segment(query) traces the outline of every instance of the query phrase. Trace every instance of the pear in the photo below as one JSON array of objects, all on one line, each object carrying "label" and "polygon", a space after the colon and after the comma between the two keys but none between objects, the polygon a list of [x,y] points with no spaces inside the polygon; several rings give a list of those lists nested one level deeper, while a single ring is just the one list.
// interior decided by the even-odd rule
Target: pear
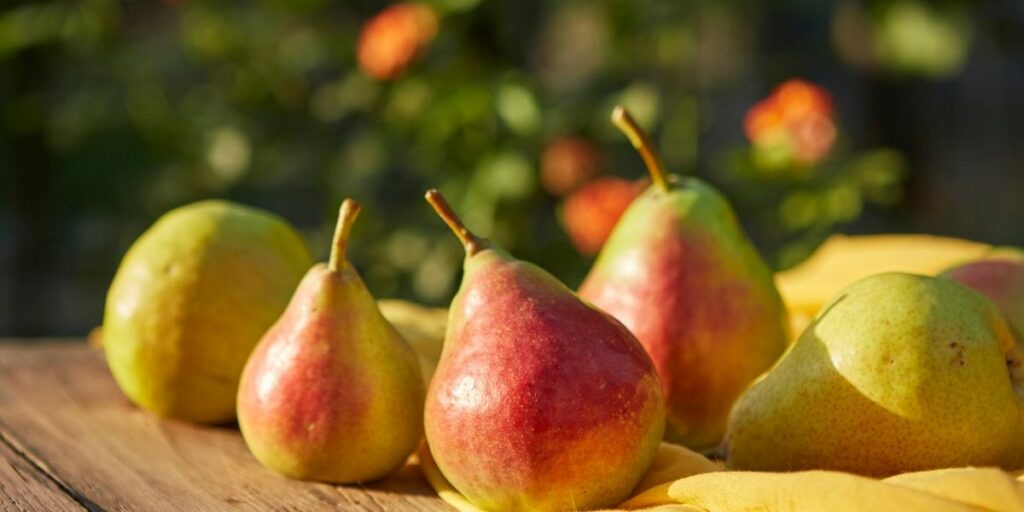
[{"label": "pear", "polygon": [[1019,394],[1022,382],[1013,335],[1003,316],[991,301],[964,286],[947,279],[900,273],[883,273],[863,279],[845,289],[827,305],[772,371],[750,388],[737,403],[730,420],[727,444],[729,468],[744,470],[783,470],[830,469],[876,476],[946,467],[999,465],[1016,470],[1023,440],[1024,401]]},{"label": "pear", "polygon": [[158,415],[201,423],[225,423],[234,419],[238,380],[249,354],[265,331],[283,311],[293,290],[313,261],[302,239],[284,220],[267,212],[222,201],[205,201],[181,207],[165,214],[132,245],[121,263],[107,296],[102,335],[107,362],[118,385],[133,402]]},{"label": "pear", "polygon": [[997,248],[985,257],[947,269],[942,275],[968,286],[988,297],[1000,308],[1015,331],[1020,341],[1024,343],[1024,250],[1013,248]]},{"label": "pear", "polygon": [[634,337],[619,322],[582,300],[551,275],[536,266],[514,259],[489,240],[478,238],[466,228],[436,190],[430,190],[426,197],[466,247],[463,282],[452,303],[443,351],[427,394],[424,420],[429,451],[446,479],[476,506],[493,511],[531,510],[540,511],[585,510],[615,506],[628,496],[653,461],[664,430],[664,404],[654,366]]},{"label": "pear", "polygon": [[288,477],[342,483],[365,482],[383,477],[403,465],[422,437],[422,411],[424,391],[416,354],[383,317],[374,299],[344,254],[349,234],[360,207],[353,200],[343,201],[329,264],[315,264],[303,279],[283,315],[265,335],[246,364],[238,391],[238,420],[243,437],[251,452],[265,466]]},{"label": "pear", "polygon": [[580,295],[622,322],[638,339],[652,357],[663,384],[667,407],[666,439],[700,450],[715,447],[722,439],[731,406],[744,389],[779,358],[787,345],[787,318],[770,271],[738,223],[730,204],[714,188],[695,178],[684,179],[667,175],[647,137],[624,108],[616,107],[611,120],[625,132],[644,159],[654,182],[624,213],[579,290]]}]

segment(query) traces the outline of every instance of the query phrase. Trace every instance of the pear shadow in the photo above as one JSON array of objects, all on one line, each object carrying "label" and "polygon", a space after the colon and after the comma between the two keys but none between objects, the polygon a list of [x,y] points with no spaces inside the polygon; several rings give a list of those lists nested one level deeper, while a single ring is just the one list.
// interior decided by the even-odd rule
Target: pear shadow
[{"label": "pear shadow", "polygon": [[225,422],[214,424],[207,425],[207,428],[217,431],[229,431],[240,432],[240,428],[237,419],[236,419]]},{"label": "pear shadow", "polygon": [[417,496],[421,497],[438,498],[437,494],[429,483],[421,470],[419,462],[415,460],[410,460],[403,467],[381,479],[361,484],[342,486],[341,487],[357,488],[369,492],[375,491],[394,495]]}]

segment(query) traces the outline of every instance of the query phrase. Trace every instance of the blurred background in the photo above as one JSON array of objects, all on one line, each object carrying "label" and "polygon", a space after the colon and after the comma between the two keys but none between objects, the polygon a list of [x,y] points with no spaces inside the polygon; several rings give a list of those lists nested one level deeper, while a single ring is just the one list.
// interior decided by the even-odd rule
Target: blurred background
[{"label": "blurred background", "polygon": [[366,207],[349,246],[352,259],[375,294],[443,306],[455,291],[462,258],[460,246],[421,198],[426,187],[439,186],[475,230],[548,269],[571,286],[578,285],[616,217],[643,186],[643,162],[607,119],[614,104],[625,104],[651,135],[671,171],[699,176],[725,191],[765,258],[777,269],[795,265],[830,233],[921,232],[969,238],[996,244],[1024,245],[1024,143],[1016,122],[1024,117],[1024,3],[1017,0],[663,1],[443,0],[421,3],[311,0],[119,2],[112,0],[7,2],[0,9],[0,335],[81,335],[101,322],[104,296],[121,257],[133,240],[168,209],[204,198],[225,198],[271,210],[300,228],[318,259],[324,259],[340,200],[351,195]]}]

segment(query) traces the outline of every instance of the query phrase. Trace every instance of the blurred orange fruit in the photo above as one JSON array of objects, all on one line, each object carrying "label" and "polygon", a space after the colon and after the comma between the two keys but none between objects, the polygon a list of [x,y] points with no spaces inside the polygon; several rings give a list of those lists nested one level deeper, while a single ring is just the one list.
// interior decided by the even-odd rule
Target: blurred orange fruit
[{"label": "blurred orange fruit", "polygon": [[574,191],[600,172],[601,158],[594,144],[585,139],[578,137],[560,137],[551,142],[545,149],[541,158],[541,183],[544,189],[553,196],[563,197]]},{"label": "blurred orange fruit", "polygon": [[409,64],[421,49],[434,38],[438,29],[438,18],[434,10],[428,6],[416,3],[401,3],[390,6],[368,21],[364,26],[358,42],[357,55],[360,67],[366,74],[381,80],[389,80],[394,78],[407,68]]},{"label": "blurred orange fruit", "polygon": [[586,255],[594,255],[600,250],[623,213],[629,205],[647,186],[647,179],[634,182],[615,177],[603,177],[590,182],[575,192],[566,199],[563,206],[563,223],[571,241],[578,251]]},{"label": "blurred orange fruit", "polygon": [[757,146],[777,148],[781,145],[796,162],[805,165],[811,165],[821,160],[831,150],[837,135],[833,117],[831,97],[823,88],[800,79],[792,79],[781,84],[768,97],[754,105],[748,112],[744,121],[744,129],[748,138]]}]

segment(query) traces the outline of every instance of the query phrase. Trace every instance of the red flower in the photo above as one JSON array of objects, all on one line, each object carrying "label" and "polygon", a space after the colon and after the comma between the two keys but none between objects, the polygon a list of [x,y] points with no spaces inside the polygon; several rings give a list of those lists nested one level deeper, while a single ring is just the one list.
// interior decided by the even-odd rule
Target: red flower
[{"label": "red flower", "polygon": [[747,136],[756,146],[776,148],[782,147],[798,163],[808,165],[816,163],[828,153],[836,140],[836,129],[833,119],[831,100],[826,90],[811,83],[796,78],[779,85],[773,93],[750,109],[745,117],[744,128]]},{"label": "red flower", "polygon": [[364,25],[358,44],[357,54],[360,67],[366,74],[381,80],[392,80],[403,71],[422,48],[434,38],[438,28],[438,21],[436,13],[426,5],[414,3],[401,3],[389,7],[375,16]]}]

